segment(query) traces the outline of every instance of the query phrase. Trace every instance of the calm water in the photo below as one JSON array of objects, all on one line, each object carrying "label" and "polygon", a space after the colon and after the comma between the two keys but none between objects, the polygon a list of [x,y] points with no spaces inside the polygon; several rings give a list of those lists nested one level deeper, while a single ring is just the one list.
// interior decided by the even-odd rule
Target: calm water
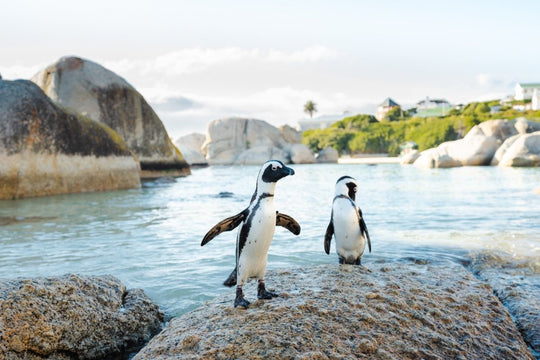
[{"label": "calm water", "polygon": [[[96,275],[109,273],[118,277],[130,288],[142,288],[169,316],[175,316],[194,308],[219,293],[231,290],[220,285],[234,266],[235,231],[221,234],[204,247],[200,247],[201,238],[216,222],[245,209],[253,192],[259,167],[214,167],[193,170],[193,176],[167,181],[146,182],[141,189],[124,191],[70,195],[12,201],[0,201],[0,278],[47,276],[69,273]],[[358,201],[363,211],[372,240],[373,252],[364,256],[362,263],[368,267],[372,261],[398,261],[406,258],[425,259],[433,262],[465,260],[471,250],[482,248],[502,250],[520,258],[525,256],[536,262],[540,260],[540,195],[534,193],[540,186],[540,168],[521,169],[490,167],[471,167],[448,169],[421,170],[411,166],[389,165],[292,165],[297,174],[282,180],[277,184],[275,200],[278,210],[294,217],[302,225],[302,234],[297,237],[278,227],[270,251],[268,269],[337,262],[337,254],[325,255],[323,248],[323,237],[329,219],[335,181],[344,174],[356,177],[360,183]]]}]

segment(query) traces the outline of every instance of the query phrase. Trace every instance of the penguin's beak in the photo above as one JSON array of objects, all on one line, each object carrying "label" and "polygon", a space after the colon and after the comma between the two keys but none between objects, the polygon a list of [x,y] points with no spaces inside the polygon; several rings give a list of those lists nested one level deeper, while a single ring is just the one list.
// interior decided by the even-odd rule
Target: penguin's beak
[{"label": "penguin's beak", "polygon": [[284,176],[292,175],[296,174],[295,173],[293,169],[286,166],[285,165],[282,169],[282,173],[283,171]]}]

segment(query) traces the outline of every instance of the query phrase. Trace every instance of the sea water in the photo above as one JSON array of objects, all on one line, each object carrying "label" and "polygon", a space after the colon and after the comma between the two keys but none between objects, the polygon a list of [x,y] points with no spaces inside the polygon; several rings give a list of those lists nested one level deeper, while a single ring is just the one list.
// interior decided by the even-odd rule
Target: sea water
[{"label": "sea water", "polygon": [[[69,273],[91,275],[112,274],[124,282],[128,288],[141,288],[160,306],[167,316],[177,316],[196,307],[220,293],[233,290],[221,285],[234,266],[236,230],[223,233],[201,248],[200,243],[206,232],[219,221],[246,208],[253,193],[259,166],[214,166],[195,170],[191,176],[173,179],[166,178],[143,183],[142,188],[122,191],[76,194],[0,202],[0,278],[54,276]],[[275,191],[276,209],[297,219],[303,229],[298,237],[278,226],[269,253],[268,269],[302,267],[314,264],[334,264],[338,261],[333,242],[330,256],[324,252],[323,239],[329,221],[335,182],[340,176],[349,175],[358,179],[357,202],[361,208],[371,236],[372,252],[364,255],[362,262],[368,269],[370,262],[410,260],[436,262],[453,261],[466,264],[471,251],[485,249],[505,252],[520,260],[540,262],[540,168],[469,167],[426,170],[394,164],[368,165],[321,164],[317,165],[292,165],[296,174],[280,180]]]}]

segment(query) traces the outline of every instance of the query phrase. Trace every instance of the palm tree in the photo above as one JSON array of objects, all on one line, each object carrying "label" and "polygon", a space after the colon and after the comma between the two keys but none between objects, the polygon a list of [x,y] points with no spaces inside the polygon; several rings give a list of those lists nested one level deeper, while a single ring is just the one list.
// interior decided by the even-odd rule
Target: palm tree
[{"label": "palm tree", "polygon": [[308,114],[309,114],[310,118],[312,118],[313,114],[313,113],[317,112],[316,103],[312,102],[314,101],[309,100],[304,106],[304,112]]}]

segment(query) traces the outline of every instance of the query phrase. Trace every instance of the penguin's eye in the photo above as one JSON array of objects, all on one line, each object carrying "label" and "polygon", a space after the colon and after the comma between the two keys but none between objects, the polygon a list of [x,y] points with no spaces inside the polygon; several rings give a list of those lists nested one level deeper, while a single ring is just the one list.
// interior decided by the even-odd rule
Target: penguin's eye
[{"label": "penguin's eye", "polygon": [[357,187],[354,187],[353,190],[356,194],[357,191]]},{"label": "penguin's eye", "polygon": [[272,170],[275,171],[279,168],[278,167],[277,165],[272,165]]}]

